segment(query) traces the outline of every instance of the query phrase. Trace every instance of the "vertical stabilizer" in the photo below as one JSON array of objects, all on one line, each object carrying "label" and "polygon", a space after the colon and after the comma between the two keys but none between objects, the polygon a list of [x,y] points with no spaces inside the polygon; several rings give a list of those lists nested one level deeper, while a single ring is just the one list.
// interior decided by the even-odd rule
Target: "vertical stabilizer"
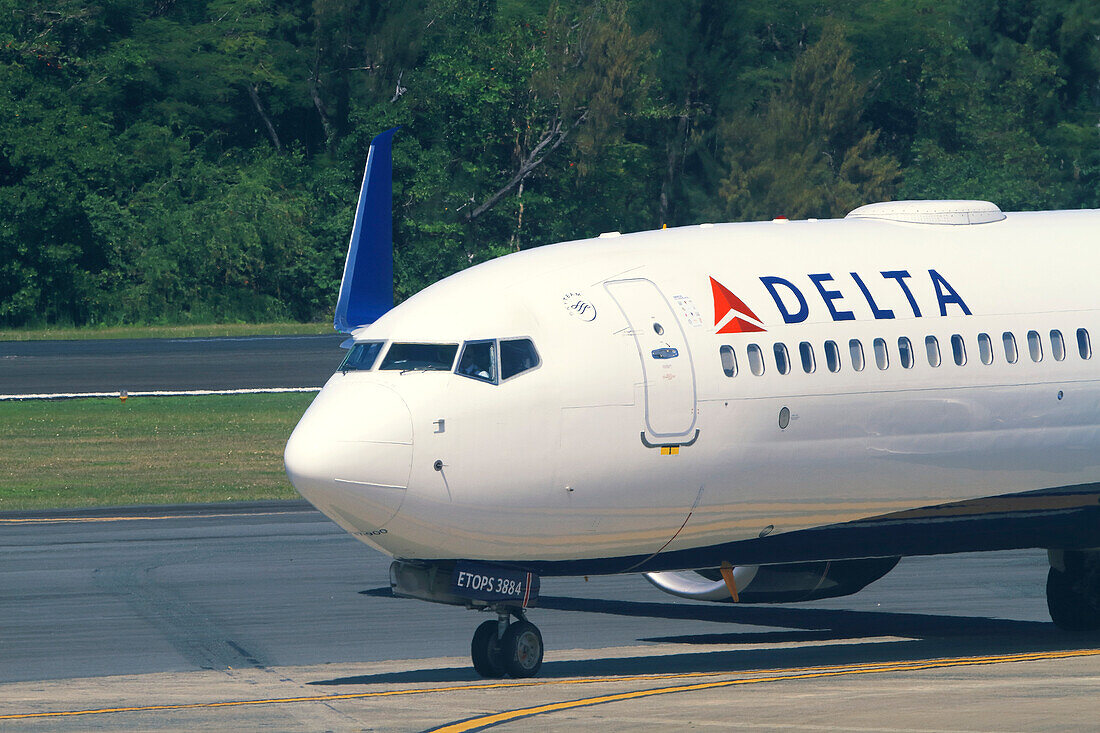
[{"label": "vertical stabilizer", "polygon": [[336,308],[334,326],[337,331],[349,333],[356,328],[371,323],[393,307],[392,183],[392,137],[399,128],[395,127],[376,136],[371,143]]}]

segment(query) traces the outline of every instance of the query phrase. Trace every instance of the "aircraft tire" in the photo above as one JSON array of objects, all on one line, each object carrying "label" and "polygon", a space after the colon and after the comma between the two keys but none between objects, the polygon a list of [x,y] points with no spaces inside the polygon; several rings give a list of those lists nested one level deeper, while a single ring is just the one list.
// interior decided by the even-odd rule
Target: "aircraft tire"
[{"label": "aircraft tire", "polygon": [[475,631],[471,645],[471,655],[474,668],[477,673],[484,678],[495,679],[504,677],[507,671],[503,654],[502,654],[500,641],[497,637],[498,622],[494,620],[488,620],[479,625]]},{"label": "aircraft tire", "polygon": [[510,625],[501,641],[501,647],[507,672],[514,678],[525,678],[534,677],[538,672],[542,664],[544,647],[541,633],[535,625],[526,621],[519,621]]},{"label": "aircraft tire", "polygon": [[1100,629],[1100,611],[1085,593],[1081,592],[1075,583],[1076,578],[1071,574],[1051,567],[1048,573],[1046,590],[1048,609],[1053,622],[1061,629],[1067,631],[1091,631]]}]

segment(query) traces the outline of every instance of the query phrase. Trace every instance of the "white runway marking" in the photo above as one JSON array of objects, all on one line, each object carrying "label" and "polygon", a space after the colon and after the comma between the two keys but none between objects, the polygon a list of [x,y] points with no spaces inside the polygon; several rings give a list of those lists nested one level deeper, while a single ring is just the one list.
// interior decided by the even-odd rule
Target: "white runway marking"
[{"label": "white runway marking", "polygon": [[[273,393],[293,393],[316,392],[320,391],[321,387],[289,387],[228,389],[218,390],[169,390],[147,391],[127,391],[127,397],[172,396],[197,396]],[[77,399],[82,398],[120,398],[120,391],[109,392],[53,393],[9,394],[0,396],[0,401]]]}]

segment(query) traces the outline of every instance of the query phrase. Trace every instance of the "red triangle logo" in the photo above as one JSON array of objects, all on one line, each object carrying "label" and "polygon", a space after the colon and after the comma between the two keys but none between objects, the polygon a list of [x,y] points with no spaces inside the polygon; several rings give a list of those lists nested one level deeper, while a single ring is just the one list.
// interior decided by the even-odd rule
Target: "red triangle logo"
[{"label": "red triangle logo", "polygon": [[759,322],[759,317],[740,299],[724,286],[711,277],[710,280],[714,302],[715,326],[719,325],[731,311],[736,315],[716,332],[720,334],[762,332],[766,330],[762,327],[750,322],[739,316],[743,316]]},{"label": "red triangle logo", "polygon": [[734,317],[720,329],[716,332],[719,334],[738,333],[765,332],[764,328],[748,322],[738,317]]}]

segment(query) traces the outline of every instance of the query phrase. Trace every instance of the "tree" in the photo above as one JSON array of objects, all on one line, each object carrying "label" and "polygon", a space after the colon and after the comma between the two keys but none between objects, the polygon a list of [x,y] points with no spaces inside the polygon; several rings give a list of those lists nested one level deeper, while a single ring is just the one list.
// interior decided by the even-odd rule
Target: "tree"
[{"label": "tree", "polygon": [[520,102],[520,128],[513,154],[514,172],[505,183],[466,215],[469,220],[475,220],[494,206],[505,195],[517,188],[556,150],[568,140],[573,139],[579,175],[585,175],[603,151],[624,139],[624,118],[639,112],[647,91],[648,82],[643,73],[649,58],[650,34],[635,35],[626,17],[627,9],[625,2],[613,1],[567,9],[556,3],[552,4],[548,15],[542,48],[532,49],[533,62],[540,68],[532,75],[529,93]]},{"label": "tree", "polygon": [[[1056,6],[1050,3],[1001,3],[989,1],[968,5],[959,13],[961,32],[943,37],[926,54],[920,77],[919,121],[903,191],[905,196],[937,198],[985,198],[1009,210],[1055,208],[1081,205],[1096,198],[1097,135],[1095,131],[1095,100],[1087,101],[1082,85],[1100,79],[1095,43],[1091,55],[1080,39],[1085,27],[1077,3]],[[1093,13],[1092,28],[1100,31],[1100,21]]]},{"label": "tree", "polygon": [[838,30],[830,29],[797,59],[786,88],[770,97],[760,109],[738,115],[722,128],[722,138],[729,169],[718,194],[724,214],[736,220],[766,219],[780,214],[800,218],[808,216],[837,217],[868,201],[888,200],[900,178],[899,164],[889,155],[876,152],[879,131],[868,128],[862,119],[868,84],[855,80],[850,48]]}]

